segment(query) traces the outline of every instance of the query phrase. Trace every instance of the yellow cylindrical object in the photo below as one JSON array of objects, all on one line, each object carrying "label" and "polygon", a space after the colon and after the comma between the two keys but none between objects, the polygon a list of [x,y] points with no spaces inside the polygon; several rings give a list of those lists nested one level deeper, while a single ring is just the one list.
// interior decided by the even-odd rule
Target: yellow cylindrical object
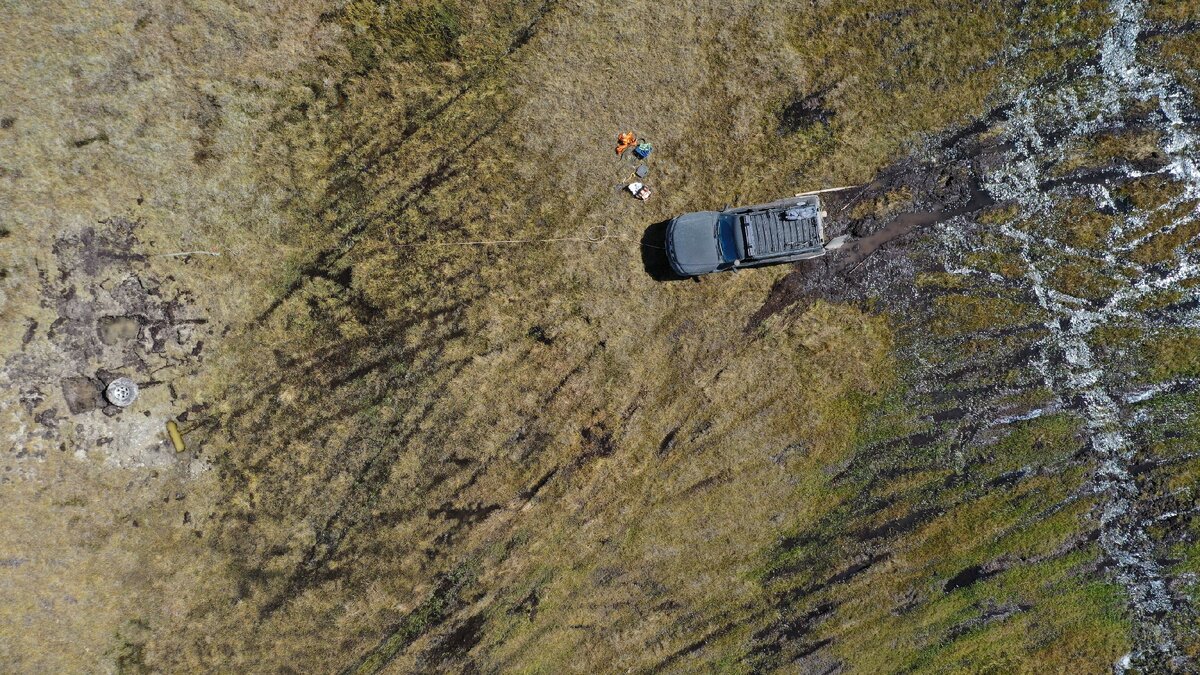
[{"label": "yellow cylindrical object", "polygon": [[184,451],[185,447],[183,439],[177,424],[174,420],[169,420],[166,424],[167,430],[171,440],[175,448],[176,452],[180,452]]}]

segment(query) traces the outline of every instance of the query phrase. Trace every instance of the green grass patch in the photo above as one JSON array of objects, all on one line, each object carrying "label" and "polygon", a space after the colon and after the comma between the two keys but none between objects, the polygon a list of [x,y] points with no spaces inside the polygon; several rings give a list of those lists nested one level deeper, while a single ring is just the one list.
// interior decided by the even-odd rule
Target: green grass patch
[{"label": "green grass patch", "polygon": [[969,266],[987,272],[994,273],[1009,279],[1015,279],[1022,278],[1028,272],[1028,266],[1026,262],[1015,254],[1003,251],[992,250],[972,251],[963,260]]},{"label": "green grass patch", "polygon": [[1054,215],[1049,221],[1034,223],[1036,230],[1045,236],[1053,237],[1073,246],[1081,248],[1098,249],[1104,248],[1110,233],[1118,221],[1117,217],[1099,212],[1093,200],[1085,197],[1072,197],[1057,206]]},{"label": "green grass patch", "polygon": [[1200,331],[1192,329],[1174,329],[1170,330],[1157,331],[1147,336],[1143,349],[1143,357],[1148,365],[1150,376],[1157,380],[1169,379],[1179,377],[1193,377],[1200,376]]},{"label": "green grass patch", "polygon": [[1057,413],[1013,424],[1009,433],[994,443],[978,448],[972,462],[980,464],[979,469],[983,476],[991,478],[1022,468],[1040,469],[1053,467],[1064,462],[1079,450],[1082,444],[1082,422],[1076,415],[1068,413]]},{"label": "green grass patch", "polygon": [[1155,210],[1182,195],[1185,186],[1163,175],[1155,174],[1137,178],[1121,186],[1113,191],[1116,197],[1126,201],[1137,210],[1148,211]]},{"label": "green grass patch", "polygon": [[442,0],[421,0],[417,2],[404,2],[400,0],[355,0],[342,9],[341,22],[347,27],[349,36],[346,44],[360,73],[374,68],[382,62],[415,61],[428,63],[448,61],[459,56],[458,39],[464,35],[463,20],[456,5]]},{"label": "green grass patch", "polygon": [[1173,229],[1155,234],[1131,252],[1128,257],[1135,262],[1145,265],[1161,264],[1174,260],[1178,254],[1178,249],[1191,246],[1193,239],[1200,235],[1200,219],[1186,219],[1194,211],[1200,200],[1192,200],[1180,204],[1169,210],[1155,211],[1143,231],[1153,232],[1174,224]]},{"label": "green grass patch", "polygon": [[1120,286],[1120,282],[1103,272],[1103,267],[1096,261],[1087,260],[1081,261],[1068,259],[1056,266],[1047,279],[1051,287],[1065,294],[1089,300],[1101,300],[1108,297]]}]

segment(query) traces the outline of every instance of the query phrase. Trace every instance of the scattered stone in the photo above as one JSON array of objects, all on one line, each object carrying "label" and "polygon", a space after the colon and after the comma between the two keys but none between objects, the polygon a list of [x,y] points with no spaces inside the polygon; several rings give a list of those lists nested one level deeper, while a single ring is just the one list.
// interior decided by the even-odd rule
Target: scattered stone
[{"label": "scattered stone", "polygon": [[98,318],[96,328],[98,338],[106,345],[113,346],[136,339],[139,333],[141,325],[137,318],[130,316],[107,316]]},{"label": "scattered stone", "polygon": [[68,377],[61,381],[63,396],[66,402],[70,414],[79,414],[103,407],[105,403],[102,394],[103,389],[100,382],[86,377]]},{"label": "scattered stone", "polygon": [[52,429],[57,429],[59,424],[59,420],[57,416],[57,408],[50,408],[35,415],[35,421],[36,421],[43,426]]},{"label": "scattered stone", "polygon": [[27,412],[32,414],[34,409],[38,407],[45,398],[41,391],[36,387],[28,387],[21,390],[18,399]]}]

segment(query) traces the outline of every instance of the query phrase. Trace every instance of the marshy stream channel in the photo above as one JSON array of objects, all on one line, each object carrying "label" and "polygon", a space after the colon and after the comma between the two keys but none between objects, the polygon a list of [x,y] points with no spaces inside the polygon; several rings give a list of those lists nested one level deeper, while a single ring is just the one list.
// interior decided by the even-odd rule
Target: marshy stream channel
[{"label": "marshy stream channel", "polygon": [[[1099,496],[1098,531],[1087,534],[1103,547],[1105,573],[1124,588],[1135,627],[1136,649],[1113,665],[1118,672],[1133,667],[1188,667],[1174,636],[1194,619],[1166,551],[1185,534],[1196,510],[1189,490],[1164,490],[1160,469],[1184,460],[1154,449],[1191,415],[1175,404],[1200,382],[1138,357],[1162,338],[1200,325],[1200,259],[1194,247],[1200,175],[1195,162],[1197,110],[1190,94],[1171,74],[1149,65],[1141,53],[1144,8],[1138,0],[1113,0],[1108,9],[1116,23],[1104,35],[1098,58],[1022,92],[981,121],[889,168],[868,186],[825,197],[831,237],[848,231],[856,239],[835,254],[802,264],[779,282],[746,329],[752,332],[771,313],[800,311],[816,298],[868,301],[900,318],[912,346],[907,400],[924,422],[915,434],[878,443],[876,452],[906,452],[921,461],[950,463],[963,475],[988,457],[984,449],[1022,423],[1048,415],[1070,415],[1082,423],[1081,449],[1061,466],[1086,467],[1088,478],[1066,501]],[[1070,158],[1097,137],[1134,134],[1152,137],[1155,147],[1134,157],[1119,154],[1078,167]],[[892,211],[860,207],[890,195],[903,195],[904,207]],[[997,572],[980,566],[954,577],[963,586]],[[996,479],[1003,488],[1035,470],[1020,466]],[[1139,335],[1129,344],[1115,336]],[[914,512],[917,520],[937,514]]]}]

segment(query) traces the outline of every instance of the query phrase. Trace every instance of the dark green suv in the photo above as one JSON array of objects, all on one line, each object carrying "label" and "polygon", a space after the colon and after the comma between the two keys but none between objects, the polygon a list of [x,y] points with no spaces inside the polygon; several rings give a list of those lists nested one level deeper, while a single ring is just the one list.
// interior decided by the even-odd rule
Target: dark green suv
[{"label": "dark green suv", "polygon": [[796,261],[820,256],[825,253],[823,221],[824,217],[819,198],[814,194],[761,205],[714,211],[693,212],[678,216],[669,223],[666,232],[666,249],[669,262],[675,272],[684,276],[695,276],[721,271]]}]

